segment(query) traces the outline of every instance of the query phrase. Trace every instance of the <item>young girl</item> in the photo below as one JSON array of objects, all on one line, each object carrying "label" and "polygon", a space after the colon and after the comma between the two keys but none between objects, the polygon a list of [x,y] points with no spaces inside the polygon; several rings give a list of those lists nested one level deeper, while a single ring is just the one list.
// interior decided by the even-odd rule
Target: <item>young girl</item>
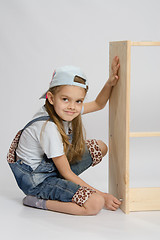
[{"label": "young girl", "polygon": [[79,177],[78,175],[90,167],[98,164],[107,153],[107,147],[105,143],[99,140],[89,140],[85,141],[83,131],[81,119],[81,114],[84,114],[100,110],[106,105],[111,93],[112,87],[116,85],[118,80],[119,58],[115,57],[112,63],[112,74],[94,102],[83,103],[88,89],[87,79],[80,69],[72,66],[68,66],[57,69],[53,74],[49,89],[41,98],[45,98],[45,104],[38,113],[34,116],[33,120],[26,125],[22,130],[18,132],[11,145],[7,158],[10,166],[13,172],[19,187],[27,195],[23,200],[23,205],[44,209],[65,213],[77,215],[95,215],[104,207],[110,210],[115,210],[119,208],[121,202],[113,196],[107,193],[104,193],[90,186]]}]

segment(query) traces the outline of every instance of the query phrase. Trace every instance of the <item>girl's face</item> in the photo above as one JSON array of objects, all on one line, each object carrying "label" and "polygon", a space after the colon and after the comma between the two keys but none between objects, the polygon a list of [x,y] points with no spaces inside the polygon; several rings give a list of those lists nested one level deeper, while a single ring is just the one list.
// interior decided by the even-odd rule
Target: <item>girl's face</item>
[{"label": "girl's face", "polygon": [[86,93],[85,89],[82,88],[77,86],[69,86],[65,85],[67,86],[61,86],[58,92],[54,95],[52,95],[49,91],[48,94],[47,94],[49,102],[54,106],[55,111],[60,118],[65,121],[71,121],[81,113],[83,103]]}]

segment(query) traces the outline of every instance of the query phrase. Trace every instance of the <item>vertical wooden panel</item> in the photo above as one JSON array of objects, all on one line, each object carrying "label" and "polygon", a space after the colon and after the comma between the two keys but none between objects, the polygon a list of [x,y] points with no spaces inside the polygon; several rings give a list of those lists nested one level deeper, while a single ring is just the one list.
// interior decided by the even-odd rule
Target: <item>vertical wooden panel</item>
[{"label": "vertical wooden panel", "polygon": [[120,69],[119,74],[120,78],[117,84],[113,89],[109,102],[109,192],[118,198],[122,198],[123,200],[121,208],[125,213],[129,213],[129,118],[130,110],[129,112],[130,102],[130,69],[131,41],[123,41],[121,42],[111,42],[109,46],[109,52],[110,72],[111,75],[111,64],[114,57],[118,56],[120,60]]}]

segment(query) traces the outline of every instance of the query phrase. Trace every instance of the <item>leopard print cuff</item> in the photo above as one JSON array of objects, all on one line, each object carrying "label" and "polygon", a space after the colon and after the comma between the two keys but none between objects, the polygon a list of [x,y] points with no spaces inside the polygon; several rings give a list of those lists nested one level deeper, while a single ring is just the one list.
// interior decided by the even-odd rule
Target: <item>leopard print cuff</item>
[{"label": "leopard print cuff", "polygon": [[73,197],[72,200],[72,202],[74,202],[80,206],[82,207],[83,205],[93,193],[96,193],[96,191],[87,187],[81,186],[83,187],[80,187]]},{"label": "leopard print cuff", "polygon": [[90,140],[87,140],[86,143],[89,151],[91,155],[93,161],[92,166],[94,166],[98,164],[100,162],[101,162],[103,156],[102,155],[101,149],[100,148],[96,140],[94,139]]},{"label": "leopard print cuff", "polygon": [[11,144],[11,145],[9,149],[9,151],[7,155],[7,159],[8,163],[13,163],[17,160],[15,159],[16,153],[16,149],[18,145],[18,144],[22,131],[20,130],[16,135]]}]

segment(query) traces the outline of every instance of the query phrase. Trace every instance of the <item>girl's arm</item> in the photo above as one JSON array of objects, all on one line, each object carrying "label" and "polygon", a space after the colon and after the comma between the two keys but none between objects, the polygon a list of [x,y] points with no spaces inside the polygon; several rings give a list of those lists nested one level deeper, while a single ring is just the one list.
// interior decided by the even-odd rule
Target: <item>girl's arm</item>
[{"label": "girl's arm", "polygon": [[71,170],[70,165],[67,159],[66,155],[62,155],[62,156],[54,158],[52,158],[53,161],[62,177],[67,180],[72,181],[72,182],[77,184],[81,186],[84,186],[90,188],[94,190],[103,197],[104,197],[105,201],[105,207],[110,210],[116,210],[119,206],[122,203],[112,195],[110,194],[104,193],[94,188],[89,185],[78,176]]},{"label": "girl's arm", "polygon": [[84,109],[83,114],[84,114],[100,110],[104,108],[107,102],[110,97],[112,90],[112,88],[116,85],[119,78],[118,75],[118,71],[120,66],[119,62],[119,58],[117,56],[113,59],[112,64],[112,73],[108,80],[100,92],[95,100],[91,102],[85,103],[84,104]]},{"label": "girl's arm", "polygon": [[79,177],[71,170],[70,165],[66,156],[67,155],[62,155],[62,156],[54,158],[52,158],[53,161],[56,166],[56,167],[63,178],[67,180],[71,181],[81,186],[83,186],[93,189],[98,193],[102,195],[103,195],[103,193],[92,187],[85,182]]}]

